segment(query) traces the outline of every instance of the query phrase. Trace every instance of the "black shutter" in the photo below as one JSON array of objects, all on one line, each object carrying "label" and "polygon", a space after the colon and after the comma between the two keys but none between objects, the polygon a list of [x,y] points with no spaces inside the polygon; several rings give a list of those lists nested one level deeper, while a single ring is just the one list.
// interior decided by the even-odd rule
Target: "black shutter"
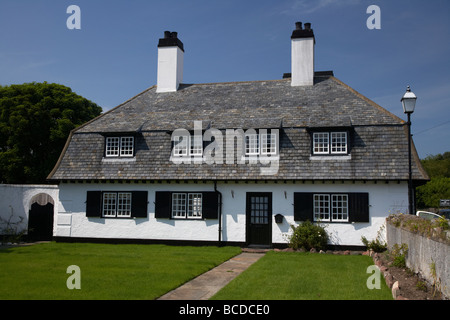
[{"label": "black shutter", "polygon": [[313,220],[313,193],[294,193],[294,220],[297,221],[306,221],[308,220],[312,222]]},{"label": "black shutter", "polygon": [[141,218],[146,218],[147,216],[148,192],[146,191],[133,191],[132,194],[132,202],[131,215],[132,217]]},{"label": "black shutter", "polygon": [[219,197],[219,193],[217,192],[202,192],[202,218],[205,219],[218,219]]},{"label": "black shutter", "polygon": [[102,201],[102,192],[100,191],[87,191],[86,212],[86,216],[89,217],[101,217]]},{"label": "black shutter", "polygon": [[348,193],[349,205],[349,222],[369,222],[369,193]]},{"label": "black shutter", "polygon": [[171,196],[172,192],[156,192],[155,195],[155,218],[170,218],[171,216],[171,203],[172,201]]}]

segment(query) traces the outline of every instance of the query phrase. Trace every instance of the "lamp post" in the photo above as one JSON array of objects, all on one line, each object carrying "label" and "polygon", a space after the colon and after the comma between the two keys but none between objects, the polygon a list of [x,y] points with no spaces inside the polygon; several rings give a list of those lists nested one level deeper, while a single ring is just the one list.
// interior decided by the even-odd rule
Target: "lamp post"
[{"label": "lamp post", "polygon": [[411,149],[411,123],[410,116],[414,111],[417,98],[415,94],[411,91],[409,85],[406,92],[403,96],[401,100],[403,108],[404,113],[406,113],[408,118],[407,124],[408,128],[408,146],[409,168],[408,190],[409,212],[410,214],[414,214],[414,209],[412,191],[412,180]]}]

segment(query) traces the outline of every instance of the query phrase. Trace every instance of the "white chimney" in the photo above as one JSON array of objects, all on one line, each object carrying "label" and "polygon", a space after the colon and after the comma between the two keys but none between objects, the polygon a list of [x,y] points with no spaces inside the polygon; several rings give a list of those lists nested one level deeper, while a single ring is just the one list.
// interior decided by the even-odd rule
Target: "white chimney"
[{"label": "white chimney", "polygon": [[184,49],[183,44],[177,37],[177,32],[164,31],[164,38],[159,39],[158,48],[157,86],[156,92],[172,92],[177,91],[179,85],[182,81],[183,75],[183,63]]},{"label": "white chimney", "polygon": [[314,51],[315,39],[310,23],[305,23],[305,29],[302,29],[302,22],[296,22],[296,28],[293,32],[291,38],[291,86],[309,86],[314,84]]}]

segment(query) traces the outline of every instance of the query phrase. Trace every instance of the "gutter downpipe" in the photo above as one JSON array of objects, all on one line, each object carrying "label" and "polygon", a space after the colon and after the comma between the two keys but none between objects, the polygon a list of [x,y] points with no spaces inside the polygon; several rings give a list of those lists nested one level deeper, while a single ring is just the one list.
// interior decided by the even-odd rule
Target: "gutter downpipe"
[{"label": "gutter downpipe", "polygon": [[222,230],[222,193],[217,190],[217,182],[218,181],[214,180],[214,190],[219,196],[219,204],[218,217],[219,221],[218,234],[218,238],[219,246],[222,246],[222,236],[221,238]]}]

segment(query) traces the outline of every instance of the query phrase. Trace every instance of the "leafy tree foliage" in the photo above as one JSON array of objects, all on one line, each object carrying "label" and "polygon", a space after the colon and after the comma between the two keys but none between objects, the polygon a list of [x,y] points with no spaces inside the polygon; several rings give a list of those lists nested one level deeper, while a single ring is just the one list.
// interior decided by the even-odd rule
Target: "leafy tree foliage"
[{"label": "leafy tree foliage", "polygon": [[418,208],[438,208],[439,206],[440,199],[450,199],[450,152],[446,152],[443,154],[433,155],[427,157],[421,161],[431,180],[426,184],[417,188],[417,204]]},{"label": "leafy tree foliage", "polygon": [[71,130],[97,116],[101,114],[102,110],[98,105],[76,94],[69,88],[60,84],[37,83],[33,82],[19,85],[0,86],[0,183],[44,183],[48,175],[56,163]]},{"label": "leafy tree foliage", "polygon": [[444,154],[432,155],[428,156],[421,161],[424,167],[431,178],[447,177],[450,178],[450,152],[445,152]]}]

